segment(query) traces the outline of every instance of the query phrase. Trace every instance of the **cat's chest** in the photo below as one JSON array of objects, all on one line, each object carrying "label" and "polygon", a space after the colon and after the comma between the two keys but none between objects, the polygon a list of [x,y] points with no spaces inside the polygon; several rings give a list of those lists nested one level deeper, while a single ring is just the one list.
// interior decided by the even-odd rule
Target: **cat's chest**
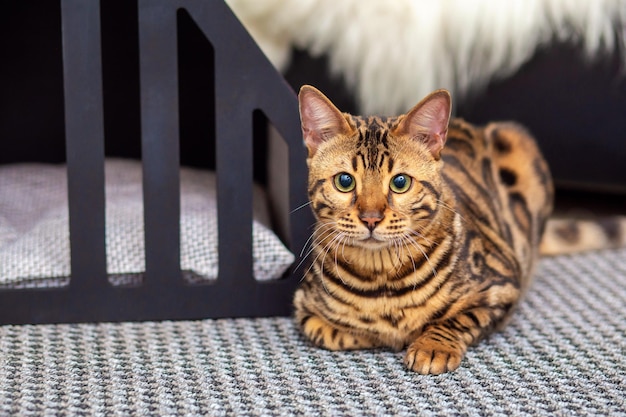
[{"label": "cat's chest", "polygon": [[363,333],[374,336],[385,345],[394,347],[400,349],[410,340],[415,337],[415,330],[423,327],[429,321],[429,315],[426,310],[412,309],[401,305],[393,294],[381,294],[381,296],[374,300],[362,300],[359,310],[359,321],[353,326],[359,328]]},{"label": "cat's chest", "polygon": [[[448,292],[446,274],[437,274],[428,279],[416,277],[414,282],[407,280],[403,282],[388,281],[388,283],[364,287],[353,282],[345,282],[343,291],[338,291],[332,295],[326,294],[331,298],[340,297],[343,301],[332,305],[336,320],[340,321],[347,316],[353,319],[352,326],[359,328],[363,332],[375,335],[380,339],[384,339],[387,345],[393,345],[392,340],[403,341],[411,337],[415,330],[420,328],[428,322],[432,316],[433,311],[437,311],[441,303],[441,299],[447,297]],[[432,296],[438,294],[437,298]]]}]

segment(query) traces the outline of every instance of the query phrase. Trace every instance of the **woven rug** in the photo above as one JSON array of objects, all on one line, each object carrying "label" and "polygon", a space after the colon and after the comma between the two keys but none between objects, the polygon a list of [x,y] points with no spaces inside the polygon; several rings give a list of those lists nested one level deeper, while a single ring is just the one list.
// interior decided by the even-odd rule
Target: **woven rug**
[{"label": "woven rug", "polygon": [[268,415],[354,416],[363,415],[464,415],[471,416],[502,415],[565,416],[588,415],[626,415],[626,249],[541,260],[536,281],[508,327],[469,351],[459,371],[441,376],[420,376],[403,369],[402,354],[382,350],[334,353],[312,348],[298,333],[290,318],[205,320],[197,321],[64,325],[0,326],[0,415],[40,416],[45,415]]}]

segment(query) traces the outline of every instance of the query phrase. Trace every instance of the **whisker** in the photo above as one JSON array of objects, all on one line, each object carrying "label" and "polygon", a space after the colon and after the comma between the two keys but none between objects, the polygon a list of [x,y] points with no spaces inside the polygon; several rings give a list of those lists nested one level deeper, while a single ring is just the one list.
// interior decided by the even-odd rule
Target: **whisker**
[{"label": "whisker", "polygon": [[[343,235],[342,233],[338,233],[326,246],[324,252],[324,256],[321,261],[322,268],[325,263],[325,259],[334,243],[342,239]],[[322,282],[323,285],[327,293],[331,294],[330,293],[327,288],[324,281],[324,273],[320,274],[320,275]],[[342,277],[338,274],[339,279],[345,284],[345,282]],[[315,261],[316,262],[319,257],[319,253],[318,256]],[[335,266],[337,267],[336,263]]]},{"label": "whisker", "polygon": [[411,251],[410,251],[406,242],[403,238],[401,241],[404,248],[406,248],[408,253],[408,257],[409,257],[412,263],[413,268],[413,272],[416,272],[417,270],[416,263],[415,265],[415,260]]},{"label": "whisker", "polygon": [[292,214],[297,211],[313,203],[310,201],[308,201],[308,202],[301,205],[290,211],[290,214]]},{"label": "whisker", "polygon": [[[300,255],[301,259],[294,271],[300,268],[305,261],[308,257],[315,249],[319,244],[319,242],[324,240],[331,235],[336,232],[333,228],[334,224],[323,224],[318,230],[326,229],[319,235],[316,233],[312,234],[306,242],[310,242],[310,246],[307,252],[303,256],[303,253],[308,245],[306,243]],[[310,266],[304,274],[305,275],[309,272],[311,267]]]},{"label": "whisker", "polygon": [[343,243],[342,252],[342,258],[343,256],[343,251],[345,248],[345,243],[348,238],[344,233],[341,233],[341,238],[337,245],[335,249],[335,270],[337,275],[345,285],[345,282],[341,276],[339,272],[338,259],[337,260],[338,254],[338,250],[339,246]]},{"label": "whisker", "polygon": [[[302,257],[307,247],[307,246],[315,236],[315,232],[313,233],[312,233],[303,246],[303,247],[300,253],[300,257]],[[334,223],[328,222],[330,223],[325,223],[320,226],[316,229],[316,233],[323,229],[335,227]]]},{"label": "whisker", "polygon": [[466,222],[465,218],[456,210],[440,199],[436,199],[437,203],[443,208],[444,208],[457,215],[461,218],[462,221]]},{"label": "whisker", "polygon": [[[320,238],[315,240],[310,251],[305,255],[308,256],[315,248],[319,247],[321,242],[331,236],[335,235],[337,236],[332,237],[330,241],[325,244],[323,248],[313,261],[312,264],[316,262],[324,251],[332,244],[339,234],[336,230],[333,229],[323,232],[323,235],[315,237]],[[310,272],[310,267],[309,269],[306,273]]]},{"label": "whisker", "polygon": [[[396,238],[392,238],[391,242],[393,246],[393,247],[390,246],[387,250],[389,258],[392,262],[395,271],[397,272],[402,263],[400,256],[398,243],[398,239]],[[395,258],[394,255],[394,251],[395,253]]]},{"label": "whisker", "polygon": [[[323,251],[324,250],[320,251],[315,258],[311,263],[309,266],[309,268],[304,272],[303,276],[309,275],[308,274],[315,265],[320,256],[322,255]],[[324,248],[326,248],[327,244]],[[310,251],[309,254],[311,253]]]},{"label": "whisker", "polygon": [[345,247],[346,243],[350,238],[350,237],[346,235],[346,239],[344,239],[342,249],[342,257],[346,263],[351,264],[351,261],[348,261],[345,256]]},{"label": "whisker", "polygon": [[408,234],[405,235],[406,241],[407,241],[416,249],[420,251],[424,257],[424,258],[432,270],[433,274],[433,276],[437,276],[437,272],[434,266],[430,260],[427,254],[419,243]]},{"label": "whisker", "polygon": [[404,251],[405,247],[404,243],[401,238],[397,238],[395,239],[396,249],[396,255],[397,255],[400,266],[403,264],[402,260],[404,257]]},{"label": "whisker", "polygon": [[420,239],[424,240],[431,248],[433,247],[435,243],[431,240],[427,238],[422,234],[419,232],[415,230],[409,230],[407,231]]},{"label": "whisker", "polygon": [[310,248],[304,256],[304,258],[307,258],[315,249],[321,242],[322,241],[336,233],[333,228],[330,229],[325,231],[320,235],[315,235],[316,239],[312,242]]}]

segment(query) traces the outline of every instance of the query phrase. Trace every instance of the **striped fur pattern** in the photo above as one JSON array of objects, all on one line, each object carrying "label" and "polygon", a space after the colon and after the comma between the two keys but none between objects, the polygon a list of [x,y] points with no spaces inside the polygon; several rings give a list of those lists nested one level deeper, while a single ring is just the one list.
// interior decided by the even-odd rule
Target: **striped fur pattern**
[{"label": "striped fur pattern", "polygon": [[310,86],[303,86],[299,95],[303,134],[308,151],[309,197],[317,222],[310,244],[310,264],[294,297],[296,318],[305,336],[318,346],[332,350],[377,348],[406,349],[405,364],[409,369],[424,374],[438,374],[456,369],[470,346],[504,323],[530,283],[544,226],[552,208],[553,188],[549,170],[532,137],[520,126],[509,123],[495,123],[479,128],[458,119],[450,120],[450,94],[443,89],[432,93],[407,113],[396,118],[358,117],[340,112],[322,93]]}]

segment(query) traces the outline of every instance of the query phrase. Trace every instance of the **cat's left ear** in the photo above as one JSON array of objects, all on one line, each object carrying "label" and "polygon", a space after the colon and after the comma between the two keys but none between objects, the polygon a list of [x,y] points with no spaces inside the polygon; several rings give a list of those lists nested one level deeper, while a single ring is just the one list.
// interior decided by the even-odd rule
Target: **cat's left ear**
[{"label": "cat's left ear", "polygon": [[451,109],[451,97],[449,91],[441,89],[434,92],[426,97],[404,115],[394,132],[399,135],[406,135],[427,145],[431,153],[435,159],[440,159],[440,153],[443,148],[446,141]]}]

